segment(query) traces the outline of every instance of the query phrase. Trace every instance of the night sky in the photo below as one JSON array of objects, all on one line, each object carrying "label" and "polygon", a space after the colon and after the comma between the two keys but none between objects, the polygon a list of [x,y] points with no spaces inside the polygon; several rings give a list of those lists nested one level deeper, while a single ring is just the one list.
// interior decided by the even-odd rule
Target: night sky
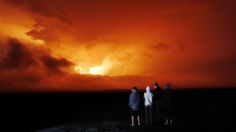
[{"label": "night sky", "polygon": [[0,91],[94,91],[130,89],[134,85],[142,89],[147,85],[153,85],[156,81],[163,85],[170,83],[177,88],[206,87],[232,87],[236,86],[236,14],[236,0],[115,0],[14,0],[0,0]]}]

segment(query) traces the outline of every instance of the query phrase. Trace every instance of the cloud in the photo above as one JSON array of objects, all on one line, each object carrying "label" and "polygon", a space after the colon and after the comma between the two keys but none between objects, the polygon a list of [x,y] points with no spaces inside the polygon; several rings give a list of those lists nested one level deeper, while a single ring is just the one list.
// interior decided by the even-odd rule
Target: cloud
[{"label": "cloud", "polygon": [[38,47],[36,47],[22,43],[18,40],[13,38],[9,38],[7,41],[1,40],[0,45],[0,71],[1,75],[0,80],[0,86],[1,88],[6,87],[12,88],[33,87],[34,85],[38,85],[40,82],[44,80],[46,76],[60,76],[64,74],[65,74],[65,69],[68,69],[74,64],[68,60],[64,58],[60,58],[54,57],[46,50],[42,48]]},{"label": "cloud", "polygon": [[0,81],[0,91],[85,91],[104,90],[121,89],[119,88],[127,89],[127,86],[137,85],[142,87],[145,82],[149,82],[150,78],[136,75],[134,76],[127,76],[127,75],[112,77],[106,76],[102,76],[82,75],[74,73],[71,68],[74,64],[66,58],[61,58],[52,56],[44,47],[40,47],[29,44],[23,43],[15,38],[9,38],[5,40],[1,40],[0,47],[0,74],[1,72]]},{"label": "cloud", "polygon": [[153,46],[152,47],[157,50],[166,50],[170,48],[170,45],[166,43],[161,42],[157,44],[156,44]]},{"label": "cloud", "polygon": [[40,58],[43,64],[49,71],[50,72],[59,72],[62,70],[59,68],[67,67],[71,67],[69,66],[73,65],[73,63],[64,58],[60,58],[58,59],[48,55],[45,55]]},{"label": "cloud", "polygon": [[188,45],[183,42],[175,41],[173,42],[159,42],[155,44],[150,44],[150,48],[158,51],[172,50],[176,51],[180,51],[182,52],[188,49]]},{"label": "cloud", "polygon": [[33,57],[29,50],[22,44],[17,40],[15,39],[10,39],[5,43],[7,44],[1,44],[1,50],[6,50],[6,54],[1,54],[2,62],[1,60],[0,67],[1,67],[5,69],[20,68],[25,68],[29,67],[33,65],[36,65],[36,61]]},{"label": "cloud", "polygon": [[[26,69],[30,67],[37,67],[42,68],[44,67],[51,70],[52,71],[60,71],[60,68],[63,67],[68,67],[72,65],[73,63],[64,58],[56,58],[50,55],[47,51],[42,48],[30,46],[22,43],[19,40],[11,38],[5,42],[2,42],[0,49],[1,49],[2,53],[0,57],[1,58],[1,62],[0,64],[1,68],[8,69]],[[41,63],[43,67],[39,67],[41,66]],[[4,53],[3,51],[4,49]]]},{"label": "cloud", "polygon": [[57,31],[51,26],[48,25],[50,24],[45,23],[40,20],[36,19],[32,29],[29,31],[25,33],[27,35],[31,37],[32,39],[37,40],[42,40],[46,42],[47,43],[48,43],[58,40],[59,36],[57,33]]}]

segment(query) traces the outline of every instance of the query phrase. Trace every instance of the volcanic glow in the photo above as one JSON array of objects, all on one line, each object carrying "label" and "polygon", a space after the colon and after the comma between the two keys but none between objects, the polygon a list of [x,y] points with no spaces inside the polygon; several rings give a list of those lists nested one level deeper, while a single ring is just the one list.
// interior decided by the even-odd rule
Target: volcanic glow
[{"label": "volcanic glow", "polygon": [[236,48],[235,30],[236,16],[235,0],[221,1],[223,0],[206,0],[202,1],[190,0],[181,0],[177,2],[172,0],[157,1],[143,1],[121,0],[117,1],[105,0],[91,0],[87,1],[81,0],[72,0],[68,1],[60,0],[36,0],[32,1],[20,0],[5,0],[0,2],[0,91],[55,91],[59,90],[70,91],[91,91],[129,89],[134,85],[143,88],[147,85],[151,85],[156,81],[163,85],[168,82],[180,87],[235,86],[236,62],[235,50]]},{"label": "volcanic glow", "polygon": [[97,67],[93,67],[89,68],[89,74],[96,75],[104,75],[105,73],[104,72],[104,68],[101,66],[95,66]]},{"label": "volcanic glow", "polygon": [[74,69],[76,73],[80,74],[84,74],[99,75],[105,75],[105,71],[103,66],[98,66],[86,68],[83,68],[79,66],[76,66]]},{"label": "volcanic glow", "polygon": [[102,64],[103,65],[93,66],[83,66],[79,65],[74,67],[74,71],[79,74],[84,74],[99,75],[108,75],[109,77],[108,71],[111,70],[112,66],[111,62],[107,60],[104,60]]}]

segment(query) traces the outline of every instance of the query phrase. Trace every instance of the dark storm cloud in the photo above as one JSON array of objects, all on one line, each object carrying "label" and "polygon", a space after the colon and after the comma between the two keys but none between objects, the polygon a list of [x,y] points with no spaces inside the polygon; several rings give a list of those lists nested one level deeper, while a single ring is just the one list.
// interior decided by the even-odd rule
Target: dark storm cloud
[{"label": "dark storm cloud", "polygon": [[53,72],[62,72],[61,69],[62,68],[70,67],[72,64],[71,62],[64,58],[56,58],[52,56],[48,53],[39,48],[30,48],[30,46],[22,43],[16,39],[15,39],[10,38],[7,42],[3,42],[0,46],[0,52],[1,50],[0,59],[1,57],[0,66],[1,70],[17,70],[21,69],[22,70],[26,70],[30,68],[34,68],[35,71],[43,70],[45,69],[49,71],[50,71],[50,75]]},{"label": "dark storm cloud", "polygon": [[6,41],[1,40],[0,47],[0,90],[7,91],[25,89],[34,90],[34,86],[39,88],[42,84],[45,87],[51,87],[49,86],[45,86],[49,81],[44,80],[49,76],[55,78],[59,78],[67,73],[63,71],[73,65],[70,61],[64,58],[58,58],[54,57],[44,49],[27,44],[21,42],[16,39],[11,38]]},{"label": "dark storm cloud", "polygon": [[3,54],[1,55],[2,61],[0,63],[0,67],[4,68],[4,69],[21,68],[26,68],[28,67],[36,64],[36,60],[33,57],[31,53],[22,43],[15,39],[9,39],[3,47],[1,43],[1,50],[6,50],[6,54],[4,56]]},{"label": "dark storm cloud", "polygon": [[41,57],[41,60],[44,65],[49,71],[50,72],[60,72],[60,68],[63,67],[68,67],[72,65],[72,63],[66,59],[64,58],[60,58],[58,59],[48,55],[45,55]]}]

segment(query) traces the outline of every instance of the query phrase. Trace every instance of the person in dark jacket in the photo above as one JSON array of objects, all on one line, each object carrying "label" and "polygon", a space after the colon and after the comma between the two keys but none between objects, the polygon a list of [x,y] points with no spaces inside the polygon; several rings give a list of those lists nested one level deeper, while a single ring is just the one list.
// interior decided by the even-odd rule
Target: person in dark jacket
[{"label": "person in dark jacket", "polygon": [[154,106],[153,104],[154,119],[157,124],[162,124],[160,123],[164,120],[163,117],[164,119],[162,112],[162,99],[163,89],[161,89],[160,85],[157,83],[154,84],[154,89],[153,94],[154,94],[153,98],[153,102]]},{"label": "person in dark jacket", "polygon": [[140,114],[139,116],[140,110],[140,96],[138,92],[136,87],[133,87],[131,90],[131,92],[129,96],[129,106],[131,113],[131,126],[134,126],[135,123],[134,122],[135,115],[137,118],[138,126],[142,125],[140,123]]},{"label": "person in dark jacket", "polygon": [[173,123],[172,115],[171,100],[171,86],[172,85],[168,84],[164,87],[163,96],[163,111],[164,121],[164,125],[172,125]]}]

